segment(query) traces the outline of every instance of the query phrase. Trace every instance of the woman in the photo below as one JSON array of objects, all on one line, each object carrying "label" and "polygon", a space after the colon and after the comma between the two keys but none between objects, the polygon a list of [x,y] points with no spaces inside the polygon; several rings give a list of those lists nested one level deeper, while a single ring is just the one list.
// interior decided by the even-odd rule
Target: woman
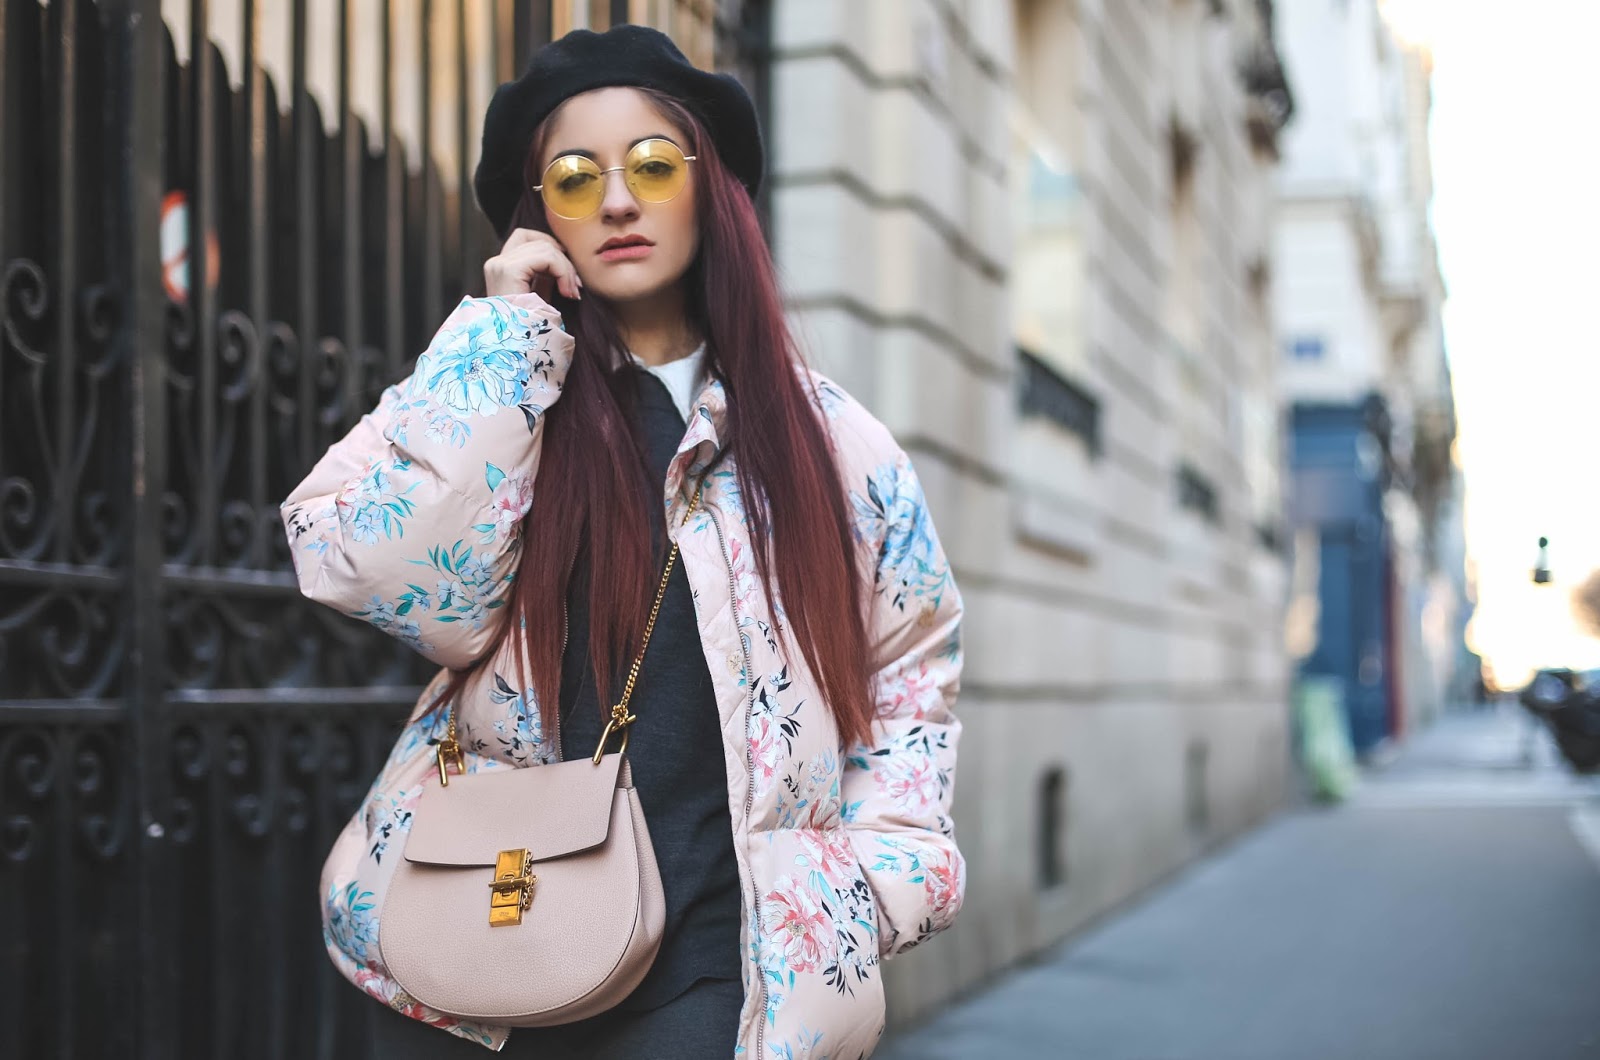
[{"label": "woman", "polygon": [[[751,100],[732,78],[696,71],[663,34],[629,25],[602,34],[578,31],[540,50],[522,79],[500,87],[490,108],[475,189],[505,245],[485,266],[487,297],[463,299],[405,380],[320,461],[283,506],[303,592],[399,637],[445,668],[426,692],[364,803],[331,850],[322,878],[327,947],[340,971],[391,1011],[373,1008],[376,1056],[481,1055],[469,1042],[532,1057],[865,1057],[883,1032],[880,962],[947,927],[961,905],[964,865],[948,819],[959,725],[950,711],[959,681],[961,603],[909,461],[880,423],[795,356],[752,200],[763,164]],[[539,765],[589,754],[643,632],[669,537],[680,549],[636,685],[628,756],[667,894],[665,940],[645,980],[618,1007],[572,1025],[513,1029],[455,1021],[407,997],[385,971],[376,920],[421,791],[434,780],[443,704],[453,704],[466,771]]]}]

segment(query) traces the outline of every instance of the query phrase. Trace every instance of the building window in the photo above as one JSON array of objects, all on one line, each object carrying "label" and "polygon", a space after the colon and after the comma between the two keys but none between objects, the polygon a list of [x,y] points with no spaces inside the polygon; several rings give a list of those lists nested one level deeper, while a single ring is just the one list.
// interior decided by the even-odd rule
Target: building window
[{"label": "building window", "polygon": [[1172,243],[1165,295],[1165,319],[1169,335],[1183,349],[1196,352],[1204,347],[1204,325],[1207,294],[1202,278],[1204,239],[1197,203],[1198,164],[1201,141],[1174,113],[1168,118],[1167,140],[1170,187],[1170,218]]},{"label": "building window", "polygon": [[1095,397],[1027,350],[1019,347],[1018,352],[1021,370],[1020,413],[1023,417],[1040,417],[1049,420],[1064,430],[1079,437],[1087,447],[1091,455],[1098,457],[1102,450],[1100,427],[1100,403]]},{"label": "building window", "polygon": [[1180,507],[1193,511],[1207,521],[1216,524],[1221,522],[1216,488],[1207,477],[1189,464],[1181,464],[1177,472],[1178,500]]},{"label": "building window", "polygon": [[1315,361],[1323,359],[1325,352],[1325,340],[1320,336],[1306,335],[1292,338],[1286,344],[1286,351],[1291,359],[1299,361]]},{"label": "building window", "polygon": [[1064,848],[1067,779],[1063,767],[1053,767],[1045,773],[1040,782],[1038,793],[1038,822],[1037,873],[1038,885],[1041,890],[1049,890],[1066,884],[1066,870]]}]

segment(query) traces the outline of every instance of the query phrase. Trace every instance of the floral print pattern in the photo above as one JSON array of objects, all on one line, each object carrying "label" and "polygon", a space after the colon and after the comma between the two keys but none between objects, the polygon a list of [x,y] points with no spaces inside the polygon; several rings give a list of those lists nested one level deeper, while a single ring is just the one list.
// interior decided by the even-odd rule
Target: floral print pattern
[{"label": "floral print pattern", "polygon": [[458,540],[451,547],[432,546],[426,558],[409,562],[429,569],[433,574],[433,589],[408,581],[406,590],[390,601],[375,593],[363,608],[350,613],[425,653],[432,649],[413,614],[423,614],[440,623],[466,622],[475,630],[483,629],[489,612],[504,606],[502,583],[510,579],[497,577],[488,557],[482,554],[475,556],[471,547]]},{"label": "floral print pattern", "polygon": [[376,902],[372,890],[362,890],[358,881],[352,881],[336,888],[328,897],[325,930],[329,943],[360,961],[369,961],[377,942]]},{"label": "floral print pattern", "polygon": [[485,479],[492,492],[491,505],[491,518],[486,522],[474,525],[473,529],[481,534],[480,544],[498,543],[503,545],[513,540],[519,534],[522,520],[532,506],[532,477],[521,473],[507,474],[492,463],[486,463]]},{"label": "floral print pattern", "polygon": [[419,365],[425,390],[438,396],[443,405],[459,416],[493,414],[503,407],[521,406],[527,399],[527,384],[533,371],[523,348],[503,341],[487,342],[478,341],[446,347]]},{"label": "floral print pattern", "polygon": [[[959,912],[965,873],[949,814],[960,725],[951,711],[959,683],[961,602],[909,460],[882,426],[833,383],[813,374],[814,391],[834,442],[868,586],[877,718],[866,744],[843,747],[820,689],[757,574],[735,455],[725,451],[728,394],[716,377],[703,390],[663,484],[669,525],[676,527],[703,473],[703,506],[677,533],[723,726],[734,837],[743,893],[747,991],[736,1055],[752,1060],[855,1059],[871,1053],[883,1031],[882,962],[941,931]],[[464,300],[440,329],[411,374],[325,456],[282,506],[303,593],[405,640],[442,667],[471,670],[454,709],[467,772],[546,765],[558,759],[554,735],[543,730],[536,693],[517,678],[516,637],[499,657],[485,658],[497,631],[537,480],[544,412],[560,395],[573,346],[554,311],[535,295]],[[401,1012],[493,1049],[505,1043],[507,1028],[453,1019],[404,994],[387,974],[381,957],[382,905],[422,791],[436,781],[432,751],[443,735],[439,714],[414,717],[327,858],[322,883],[325,940],[335,966],[361,990]],[[441,685],[437,679],[417,703],[421,716]]]},{"label": "floral print pattern", "polygon": [[405,474],[410,471],[410,462],[404,459],[392,460],[374,459],[368,463],[359,476],[341,491],[336,503],[339,520],[348,527],[351,539],[359,543],[374,544],[382,537],[386,539],[404,535],[404,520],[414,514],[416,505],[408,496],[416,490],[417,482],[405,483]]},{"label": "floral print pattern", "polygon": [[[880,958],[873,893],[858,865],[851,842],[843,829],[797,829],[792,834],[799,844],[792,860],[798,874],[782,875],[762,898],[762,942],[757,957],[768,996],[767,1019],[775,1025],[791,994],[808,975],[820,978],[821,985],[838,997],[856,997],[858,987],[878,986],[875,977]],[[813,1032],[803,1041],[790,1040],[787,1047],[803,1046],[802,1056],[822,1043],[825,1032]],[[770,1044],[776,1055],[788,1055],[782,1040]]]},{"label": "floral print pattern", "polygon": [[784,715],[780,713],[780,696],[790,687],[787,666],[762,678],[753,698],[749,736],[752,759],[755,767],[754,792],[757,798],[766,795],[779,780],[783,765],[793,756],[794,740],[799,731],[798,703]]},{"label": "floral print pattern", "polygon": [[815,972],[824,964],[832,961],[836,945],[831,917],[819,902],[815,891],[786,876],[779,879],[774,889],[766,895],[763,926],[772,947],[777,951],[780,960],[790,973]]},{"label": "floral print pattern", "polygon": [[888,595],[893,606],[902,611],[912,607],[919,616],[934,614],[950,581],[948,564],[944,561],[919,482],[903,453],[895,462],[883,465],[868,476],[865,495],[854,494],[857,539],[882,541],[876,573],[877,592]]},{"label": "floral print pattern", "polygon": [[[351,616],[363,619],[375,627],[395,637],[425,655],[433,649],[433,645],[424,639],[420,625],[413,619],[405,617],[420,602],[407,592],[394,602],[375,594],[368,600],[365,608],[351,612]],[[431,603],[431,599],[422,599],[422,610],[427,610]],[[425,597],[423,590],[415,590]]]},{"label": "floral print pattern", "polygon": [[[851,762],[856,768],[870,772],[878,791],[914,816],[924,817],[935,812],[948,795],[953,784],[952,770],[938,766],[948,748],[949,733],[915,724],[902,735],[867,753],[853,756]],[[919,708],[912,707],[913,718]]]},{"label": "floral print pattern", "polygon": [[464,747],[475,754],[487,758],[498,758],[517,766],[547,764],[559,758],[554,742],[545,740],[542,717],[538,709],[534,688],[529,687],[519,693],[499,672],[494,672],[488,698],[500,708],[490,725],[491,737],[479,735],[475,727],[466,734]]}]

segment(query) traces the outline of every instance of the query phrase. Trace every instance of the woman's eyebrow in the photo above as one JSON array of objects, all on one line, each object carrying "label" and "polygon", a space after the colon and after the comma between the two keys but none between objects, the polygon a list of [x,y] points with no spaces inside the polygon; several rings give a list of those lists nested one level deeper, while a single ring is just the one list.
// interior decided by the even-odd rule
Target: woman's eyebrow
[{"label": "woman's eyebrow", "polygon": [[[640,137],[629,143],[625,150],[630,150],[642,142],[653,139],[659,139],[667,141],[682,149],[674,138],[660,133],[655,133]],[[561,157],[565,155],[578,155],[598,162],[596,155],[587,149],[581,148],[573,148],[557,152],[552,158]]]}]

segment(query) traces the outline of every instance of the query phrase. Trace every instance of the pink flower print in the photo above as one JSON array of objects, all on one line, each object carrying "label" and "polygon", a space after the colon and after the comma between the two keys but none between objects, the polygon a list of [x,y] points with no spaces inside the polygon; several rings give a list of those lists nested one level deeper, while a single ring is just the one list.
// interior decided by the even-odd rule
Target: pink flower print
[{"label": "pink flower print", "polygon": [[756,775],[756,796],[763,795],[772,788],[784,757],[784,749],[778,725],[770,715],[758,715],[752,722],[751,749]]},{"label": "pink flower print", "polygon": [[459,1021],[428,1008],[405,991],[385,975],[362,965],[355,971],[355,982],[357,986],[398,1013],[423,1022],[437,1028],[448,1030],[458,1025]]},{"label": "pink flower print", "polygon": [[503,543],[515,537],[519,532],[522,519],[531,507],[532,497],[532,483],[530,477],[523,475],[507,475],[493,491],[490,523],[494,526],[493,537]]},{"label": "pink flower print", "polygon": [[888,717],[923,719],[926,715],[925,704],[939,701],[936,691],[936,675],[930,671],[926,662],[919,662],[913,671],[890,678],[883,690],[888,700]]},{"label": "pink flower print", "polygon": [[766,895],[762,912],[764,933],[783,956],[791,970],[803,973],[817,970],[833,959],[836,949],[837,937],[830,919],[818,901],[794,877],[784,876],[777,880],[775,888]]},{"label": "pink flower print", "polygon": [[924,884],[928,905],[935,920],[939,920],[956,900],[960,892],[960,882],[958,874],[953,864],[947,861],[942,864],[924,866]]},{"label": "pink flower print", "polygon": [[740,611],[747,615],[755,614],[759,588],[758,580],[746,553],[746,545],[739,537],[729,534],[729,544],[731,571],[738,598]]},{"label": "pink flower print", "polygon": [[354,984],[377,1000],[387,1003],[388,999],[386,986],[388,981],[384,975],[363,964],[357,964],[354,970]]},{"label": "pink flower print", "polygon": [[344,483],[334,500],[342,523],[349,520],[349,510],[357,507],[365,500],[376,500],[377,496],[374,490],[374,481],[384,481],[381,470],[381,459],[370,456],[356,475]]},{"label": "pink flower print", "polygon": [[915,819],[923,818],[930,812],[938,796],[938,782],[934,764],[928,758],[919,756],[891,756],[875,774],[879,789],[894,801],[898,810]]},{"label": "pink flower print", "polygon": [[399,411],[409,409],[411,405],[401,405],[395,413],[384,433],[385,439],[404,447],[409,444],[408,435],[412,419],[410,411]]},{"label": "pink flower print", "polygon": [[855,856],[846,833],[839,829],[824,830],[802,830],[797,833],[809,861],[821,874],[830,887],[839,888],[848,886],[854,874]]}]

